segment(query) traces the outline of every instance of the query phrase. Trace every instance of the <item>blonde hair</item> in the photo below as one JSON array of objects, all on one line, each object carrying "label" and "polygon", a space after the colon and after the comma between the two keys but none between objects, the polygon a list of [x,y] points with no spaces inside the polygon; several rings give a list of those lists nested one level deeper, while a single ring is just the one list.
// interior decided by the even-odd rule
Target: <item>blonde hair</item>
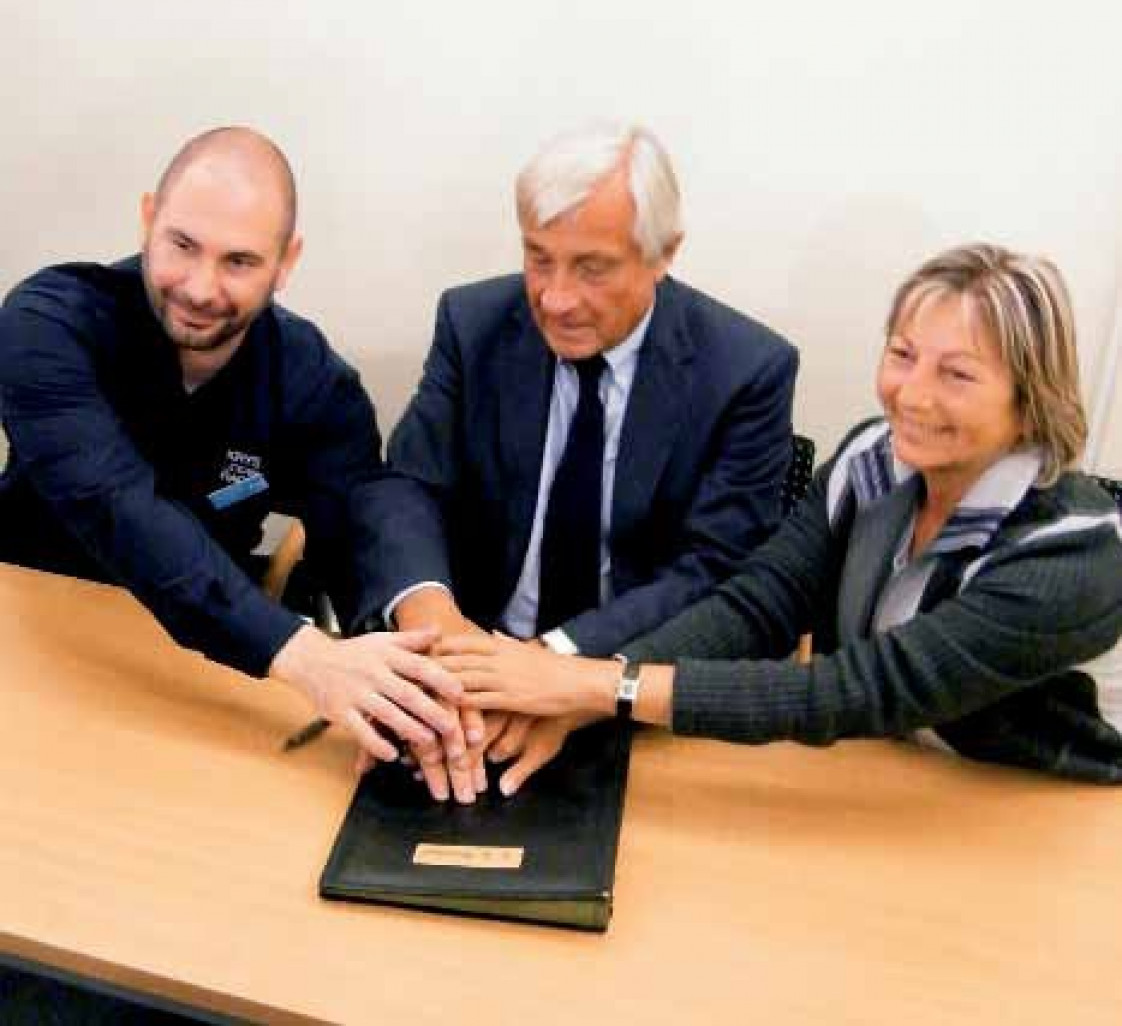
[{"label": "blonde hair", "polygon": [[995,342],[1014,380],[1014,400],[1023,428],[1023,441],[1041,447],[1044,459],[1038,482],[1043,488],[1055,483],[1061,473],[1077,464],[1086,443],[1087,425],[1081,397],[1074,321],[1069,294],[1059,270],[1045,258],[1019,254],[995,245],[977,244],[948,249],[925,263],[897,289],[887,321],[887,334],[892,335],[929,299],[955,295],[966,299]]},{"label": "blonde hair", "polygon": [[519,173],[516,184],[516,197],[519,219],[543,226],[582,203],[596,186],[618,168],[624,169],[635,208],[633,235],[645,261],[651,266],[672,252],[682,235],[679,187],[669,156],[655,135],[642,126],[597,125],[562,134],[545,145]]}]

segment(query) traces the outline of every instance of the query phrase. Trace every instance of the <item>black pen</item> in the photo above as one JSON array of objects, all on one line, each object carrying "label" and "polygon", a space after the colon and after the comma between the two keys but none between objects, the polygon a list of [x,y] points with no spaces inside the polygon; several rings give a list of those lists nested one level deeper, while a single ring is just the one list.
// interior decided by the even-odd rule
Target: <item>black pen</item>
[{"label": "black pen", "polygon": [[287,738],[283,745],[282,750],[286,752],[303,746],[319,737],[331,724],[329,720],[322,718],[317,718],[306,725]]}]

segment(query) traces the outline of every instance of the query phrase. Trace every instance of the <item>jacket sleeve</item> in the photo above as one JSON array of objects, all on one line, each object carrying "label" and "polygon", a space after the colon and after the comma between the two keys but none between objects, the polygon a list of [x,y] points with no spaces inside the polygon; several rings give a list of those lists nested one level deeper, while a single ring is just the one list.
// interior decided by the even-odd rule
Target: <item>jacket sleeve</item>
[{"label": "jacket sleeve", "polygon": [[653,631],[628,643],[622,650],[628,658],[646,662],[669,663],[679,659],[730,660],[786,657],[795,647],[799,636],[810,629],[823,596],[836,586],[840,550],[828,517],[826,493],[833,464],[832,460],[818,469],[804,500],[776,533],[750,556],[737,575]]},{"label": "jacket sleeve", "polygon": [[377,479],[357,489],[353,497],[356,558],[363,584],[358,620],[377,617],[388,603],[409,586],[426,580],[452,587],[445,523],[444,497],[453,494],[463,460],[459,437],[462,408],[462,367],[445,297],[440,301],[433,345],[426,359],[419,387],[391,438],[388,452],[389,466]]},{"label": "jacket sleeve", "polygon": [[792,443],[791,417],[798,358],[795,349],[785,346],[738,395],[723,419],[723,427],[711,446],[712,457],[681,524],[681,542],[674,558],[658,570],[651,580],[623,593],[597,609],[587,611],[562,625],[562,629],[583,655],[606,655],[618,651],[626,642],[659,626],[739,569],[750,552],[772,532],[778,520],[780,488],[790,460]]},{"label": "jacket sleeve", "polygon": [[314,568],[315,580],[327,589],[340,624],[352,625],[356,609],[365,604],[369,581],[356,569],[355,537],[364,528],[354,519],[364,508],[352,500],[357,492],[376,483],[384,472],[381,455],[381,440],[375,409],[356,372],[337,357],[317,333],[318,365],[301,367],[299,384],[284,415],[285,458],[295,476],[288,489],[292,499],[291,508],[284,510],[300,518],[305,530],[305,559]]},{"label": "jacket sleeve", "polygon": [[99,386],[91,359],[70,327],[38,314],[8,308],[0,313],[0,393],[8,436],[35,490],[110,576],[132,591],[179,643],[252,675],[264,676],[274,655],[300,624],[299,618],[267,599],[184,507],[157,494],[153,469],[137,452]]},{"label": "jacket sleeve", "polygon": [[[1042,531],[1037,539],[997,548],[957,595],[895,627],[846,644],[831,654],[815,656],[808,666],[773,658],[776,633],[786,631],[793,613],[814,608],[814,588],[825,584],[829,575],[812,572],[828,547],[798,551],[800,544],[824,538],[823,473],[818,474],[815,487],[817,512],[807,504],[738,576],[711,597],[625,651],[636,660],[675,662],[673,729],[679,733],[755,743],[786,739],[819,745],[850,737],[893,737],[956,720],[1109,650],[1122,630],[1122,544],[1109,517],[1070,531]],[[819,518],[819,528],[805,534],[812,517]]]}]

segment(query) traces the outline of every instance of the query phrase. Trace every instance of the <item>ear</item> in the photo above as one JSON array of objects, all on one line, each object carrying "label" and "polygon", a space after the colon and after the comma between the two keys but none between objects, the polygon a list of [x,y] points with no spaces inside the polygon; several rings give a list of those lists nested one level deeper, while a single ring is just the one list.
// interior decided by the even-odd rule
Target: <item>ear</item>
[{"label": "ear", "polygon": [[301,235],[293,233],[282,256],[275,287],[276,292],[283,289],[302,252],[303,246],[303,239]]},{"label": "ear", "polygon": [[671,265],[676,256],[684,236],[683,234],[678,234],[666,247],[656,266],[656,281],[662,281],[669,271]]},{"label": "ear", "polygon": [[156,196],[152,193],[146,193],[141,197],[140,206],[141,230],[141,239],[142,243],[147,239],[150,234],[156,213]]}]

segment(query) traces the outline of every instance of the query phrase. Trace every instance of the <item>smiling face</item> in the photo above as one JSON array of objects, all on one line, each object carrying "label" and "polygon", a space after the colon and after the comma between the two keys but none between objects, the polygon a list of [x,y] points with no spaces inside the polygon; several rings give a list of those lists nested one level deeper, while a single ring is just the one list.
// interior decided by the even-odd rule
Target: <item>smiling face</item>
[{"label": "smiling face", "polygon": [[164,196],[146,195],[142,202],[143,249],[142,258],[143,276],[151,307],[180,354],[181,362],[194,356],[232,354],[257,315],[267,306],[276,290],[283,286],[300,250],[298,238],[285,239],[283,199],[271,187],[223,166],[200,162],[186,169]]},{"label": "smiling face", "polygon": [[668,270],[668,257],[652,265],[645,261],[632,233],[636,209],[624,175],[617,171],[596,186],[583,202],[542,226],[523,218],[521,225],[526,289],[533,317],[551,350],[561,359],[581,360],[606,351],[625,340],[654,301],[655,287]]},{"label": "smiling face", "polygon": [[1013,374],[1003,360],[999,348],[965,296],[953,293],[923,298],[895,324],[882,355],[877,378],[877,393],[892,429],[894,455],[924,475],[929,493],[939,491],[961,497],[985,470],[1017,445],[1022,435],[1021,418],[1017,410]]}]

